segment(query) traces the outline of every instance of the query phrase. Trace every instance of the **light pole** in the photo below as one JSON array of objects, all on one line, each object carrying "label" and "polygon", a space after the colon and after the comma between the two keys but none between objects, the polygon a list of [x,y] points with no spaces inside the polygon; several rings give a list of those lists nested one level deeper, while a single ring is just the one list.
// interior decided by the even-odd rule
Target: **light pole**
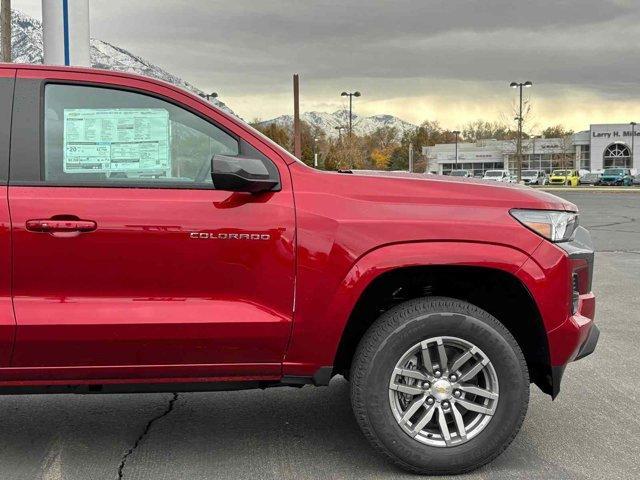
[{"label": "light pole", "polygon": [[352,101],[353,97],[361,97],[361,92],[357,91],[351,93],[349,92],[343,91],[340,96],[348,96],[349,98],[349,128],[348,126],[349,137],[351,137],[352,133]]},{"label": "light pole", "polygon": [[456,130],[451,133],[455,134],[455,170],[459,169],[458,168],[458,141],[459,135],[461,132],[457,130]]},{"label": "light pole", "polygon": [[532,81],[527,81],[525,82],[511,82],[510,85],[511,88],[519,88],[519,114],[517,118],[518,124],[517,154],[517,178],[518,184],[521,180],[522,164],[522,136],[523,114],[522,110],[523,106],[523,87],[528,88],[532,86]]},{"label": "light pole", "polygon": [[631,121],[630,124],[632,129],[631,150],[631,163],[630,168],[633,168],[635,163],[634,158],[634,150],[635,130],[636,122]]}]

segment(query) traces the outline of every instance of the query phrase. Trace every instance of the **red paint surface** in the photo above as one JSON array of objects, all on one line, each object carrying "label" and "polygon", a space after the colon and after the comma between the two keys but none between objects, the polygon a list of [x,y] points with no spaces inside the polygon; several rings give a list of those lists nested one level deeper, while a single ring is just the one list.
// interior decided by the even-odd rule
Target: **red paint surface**
[{"label": "red paint surface", "polygon": [[8,188],[4,186],[0,188],[0,367],[8,366],[10,362],[16,328],[16,323],[13,310],[11,295],[11,228],[7,197]]},{"label": "red paint surface", "polygon": [[[422,265],[465,265],[498,269],[517,277],[532,294],[549,336],[552,365],[561,365],[572,359],[586,336],[594,311],[592,294],[582,295],[579,314],[570,317],[570,262],[564,252],[520,225],[508,214],[510,208],[575,209],[571,204],[551,195],[527,188],[427,176],[420,178],[390,178],[321,172],[307,168],[245,125],[190,94],[163,83],[129,75],[78,69],[20,67],[18,77],[59,79],[129,86],[168,97],[200,112],[240,136],[270,158],[281,172],[282,191],[256,195],[207,190],[12,186],[7,190],[13,228],[10,236],[6,187],[0,200],[0,280],[0,366],[0,384],[103,381],[183,381],[198,379],[273,379],[285,375],[313,375],[321,366],[332,365],[339,341],[355,303],[370,282],[383,273],[399,267]],[[95,230],[73,235],[27,231],[28,220],[52,218],[60,214],[95,223]],[[190,238],[192,232],[269,233],[271,240],[261,241]],[[16,324],[11,306],[12,287]]]}]

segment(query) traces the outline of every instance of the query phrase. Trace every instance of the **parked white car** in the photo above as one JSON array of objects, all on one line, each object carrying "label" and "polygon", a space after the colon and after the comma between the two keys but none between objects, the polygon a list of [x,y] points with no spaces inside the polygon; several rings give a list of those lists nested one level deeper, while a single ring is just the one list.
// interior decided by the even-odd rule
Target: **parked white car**
[{"label": "parked white car", "polygon": [[525,185],[547,185],[547,176],[545,172],[541,170],[523,170],[521,176],[522,180]]},{"label": "parked white car", "polygon": [[510,182],[510,176],[508,170],[487,170],[483,176],[483,180],[490,180],[502,182]]}]

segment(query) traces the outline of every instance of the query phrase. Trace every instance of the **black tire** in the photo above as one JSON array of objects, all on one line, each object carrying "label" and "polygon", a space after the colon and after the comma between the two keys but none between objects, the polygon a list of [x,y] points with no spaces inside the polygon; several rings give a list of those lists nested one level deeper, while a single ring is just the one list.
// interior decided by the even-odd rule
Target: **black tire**
[{"label": "black tire", "polygon": [[[529,399],[529,376],[523,353],[509,331],[497,320],[482,309],[463,301],[442,297],[426,297],[405,302],[384,313],[368,330],[358,345],[351,368],[351,401],[355,416],[364,434],[374,447],[399,467],[413,473],[434,475],[459,474],[473,470],[491,461],[507,448],[518,432],[526,415]],[[446,447],[429,446],[419,442],[404,432],[395,419],[389,403],[389,383],[394,367],[404,353],[417,343],[435,336],[454,336],[477,345],[488,357],[496,371],[500,388],[500,396],[494,416],[479,434],[465,443]]]}]

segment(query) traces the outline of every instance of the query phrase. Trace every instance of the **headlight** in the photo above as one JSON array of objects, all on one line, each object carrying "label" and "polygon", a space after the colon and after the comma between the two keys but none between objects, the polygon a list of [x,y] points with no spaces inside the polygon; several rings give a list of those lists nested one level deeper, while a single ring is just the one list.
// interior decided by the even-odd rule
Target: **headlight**
[{"label": "headlight", "polygon": [[553,242],[563,242],[571,239],[578,225],[578,214],[573,212],[546,210],[524,210],[514,209],[510,211],[512,216],[525,226],[547,239]]}]

